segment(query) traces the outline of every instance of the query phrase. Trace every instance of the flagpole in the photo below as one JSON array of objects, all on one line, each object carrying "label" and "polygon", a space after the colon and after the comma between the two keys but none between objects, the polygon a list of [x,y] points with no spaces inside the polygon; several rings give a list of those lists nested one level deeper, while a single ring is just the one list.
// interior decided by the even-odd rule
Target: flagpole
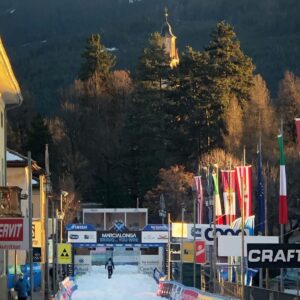
[{"label": "flagpole", "polygon": [[[216,292],[216,275],[218,278],[217,271],[217,267],[216,269],[217,263],[217,250],[216,245],[217,247],[216,238],[216,205],[217,195],[214,195],[213,215],[213,234],[214,250],[213,269],[213,291]],[[217,185],[218,183],[218,167],[216,167],[216,175]]]},{"label": "flagpole", "polygon": [[[268,207],[267,203],[268,195],[268,185],[269,167],[268,163],[267,161],[266,171],[265,192],[265,204],[264,202],[265,208],[265,236],[268,236],[268,215],[267,211]],[[266,279],[265,277],[266,283],[266,289],[270,288],[269,287],[269,270],[267,267],[265,271],[266,273]]]},{"label": "flagpole", "polygon": [[[259,137],[258,154],[259,152],[258,162],[259,166],[257,166],[257,170],[262,173],[261,167],[262,169],[261,154],[261,132],[259,133]],[[263,268],[259,268],[259,287],[262,288],[263,288]],[[261,175],[257,174],[257,176],[260,176],[258,184],[260,185],[262,180]],[[262,221],[261,218],[261,212],[259,212],[259,216],[260,222]],[[260,202],[262,200],[258,194],[258,198]],[[261,193],[261,190],[259,186],[259,193]],[[261,204],[259,204],[259,207],[261,207]],[[261,235],[263,235],[263,232],[261,232]],[[261,223],[260,225],[262,225]],[[265,206],[265,203],[264,204]]]},{"label": "flagpole", "polygon": [[[242,249],[241,258],[241,299],[243,300],[244,298],[244,212],[245,214],[244,209],[245,204],[244,201],[244,170],[243,170],[241,175],[241,182],[242,196],[241,194],[242,200],[242,228],[241,245]],[[244,145],[243,158],[243,166],[245,167],[246,156],[246,152],[245,147]]]},{"label": "flagpole", "polygon": [[[284,276],[283,271],[284,271],[282,267],[280,270],[280,291],[283,292],[284,292]],[[284,243],[284,224],[280,224],[280,242],[283,243]],[[283,140],[283,119],[281,115],[281,125],[280,130],[282,137]]]}]

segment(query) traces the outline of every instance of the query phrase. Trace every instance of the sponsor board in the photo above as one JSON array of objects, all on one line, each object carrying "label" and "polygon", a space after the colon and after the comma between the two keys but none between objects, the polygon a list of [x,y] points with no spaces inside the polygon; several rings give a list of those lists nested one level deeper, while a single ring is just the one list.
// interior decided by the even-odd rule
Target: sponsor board
[{"label": "sponsor board", "polygon": [[42,247],[42,228],[41,221],[37,220],[34,220],[32,223],[32,243],[33,247]]},{"label": "sponsor board", "polygon": [[57,252],[58,264],[72,264],[72,245],[70,244],[64,243],[60,243],[62,244],[57,244]]},{"label": "sponsor board", "polygon": [[68,231],[68,243],[96,243],[97,241],[97,232],[95,231]]},{"label": "sponsor board", "polygon": [[300,268],[300,244],[256,244],[252,243],[247,245],[247,251],[248,267],[253,268]]},{"label": "sponsor board", "polygon": [[172,237],[179,238],[187,238],[188,236],[188,224],[184,223],[174,223],[176,222],[172,223]]},{"label": "sponsor board", "polygon": [[[218,256],[241,256],[242,251],[241,248],[241,236],[219,236],[218,239]],[[279,242],[279,237],[277,236],[245,236],[244,239],[244,255],[246,258],[247,254],[247,245],[251,243],[264,244],[278,244]]]},{"label": "sponsor board", "polygon": [[168,243],[168,231],[142,231],[142,243],[164,243],[162,244]]},{"label": "sponsor board", "polygon": [[206,262],[206,251],[205,242],[203,241],[196,241],[195,243],[196,247],[196,251],[195,255],[196,263],[201,264],[205,264]]},{"label": "sponsor board", "polygon": [[183,245],[182,260],[183,262],[192,263],[194,262],[194,243],[190,242],[184,242]]},{"label": "sponsor board", "polygon": [[150,224],[146,225],[143,229],[143,231],[168,231],[168,225],[166,224]]},{"label": "sponsor board", "polygon": [[92,263],[92,259],[91,255],[75,255],[74,258],[74,271],[75,275],[79,275],[84,274],[90,271],[91,269]]},{"label": "sponsor board", "polygon": [[69,231],[95,231],[95,227],[91,224],[67,224],[66,226],[66,230]]},{"label": "sponsor board", "polygon": [[185,289],[183,292],[182,296],[182,300],[196,300],[199,298],[197,298],[199,294],[197,291],[190,289]]},{"label": "sponsor board", "polygon": [[11,250],[9,249],[16,250],[29,250],[29,236],[28,231],[29,227],[28,223],[28,219],[22,218],[0,218],[0,249]]},{"label": "sponsor board", "polygon": [[170,257],[171,261],[175,262],[176,261],[181,261],[181,244],[177,243],[171,243],[170,246]]},{"label": "sponsor board", "polygon": [[[213,236],[214,232],[214,228],[212,225],[208,224],[196,224],[196,228],[195,229],[193,224],[187,224],[186,228],[187,230],[186,235],[182,236],[185,237],[189,240],[193,240],[195,234],[195,239],[205,241],[206,245],[213,245],[214,240]],[[240,229],[233,229],[228,225],[216,225],[216,236],[234,236],[242,234]],[[245,235],[248,235],[249,232],[247,228],[244,231]],[[174,236],[173,232],[172,233],[172,237],[182,237],[180,236]],[[178,228],[176,232],[178,233]],[[173,226],[172,225],[172,229],[173,231]],[[177,223],[180,224],[182,223]]]}]

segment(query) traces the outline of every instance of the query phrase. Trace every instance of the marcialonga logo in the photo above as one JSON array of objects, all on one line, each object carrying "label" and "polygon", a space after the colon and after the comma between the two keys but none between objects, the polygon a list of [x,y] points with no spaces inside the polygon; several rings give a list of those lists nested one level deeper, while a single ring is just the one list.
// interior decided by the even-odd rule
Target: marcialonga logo
[{"label": "marcialonga logo", "polygon": [[125,225],[122,220],[119,220],[115,221],[115,222],[113,226],[112,225],[111,231],[118,232],[118,233],[128,231],[128,230],[125,226]]},{"label": "marcialonga logo", "polygon": [[58,250],[57,248],[58,258],[58,264],[71,264],[72,262],[72,248],[71,244],[63,243],[65,244],[58,244]]}]

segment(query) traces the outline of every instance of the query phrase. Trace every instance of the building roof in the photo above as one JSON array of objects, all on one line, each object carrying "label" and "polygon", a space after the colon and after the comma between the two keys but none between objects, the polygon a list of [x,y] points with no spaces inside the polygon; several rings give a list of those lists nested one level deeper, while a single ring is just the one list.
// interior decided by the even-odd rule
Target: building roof
[{"label": "building roof", "polygon": [[175,37],[175,36],[172,31],[172,28],[168,21],[168,12],[166,8],[165,13],[165,21],[162,26],[161,31],[161,35],[167,37]]},{"label": "building roof", "polygon": [[0,96],[3,100],[6,105],[13,104],[20,104],[23,100],[18,83],[14,75],[9,59],[7,55],[1,39],[0,37]]},{"label": "building roof", "polygon": [[[28,164],[28,159],[27,157],[20,154],[15,151],[8,149],[7,148],[6,154],[7,166],[10,167],[26,167]],[[38,165],[36,161],[32,160],[32,171],[38,174],[43,173],[43,172],[42,168]]]}]

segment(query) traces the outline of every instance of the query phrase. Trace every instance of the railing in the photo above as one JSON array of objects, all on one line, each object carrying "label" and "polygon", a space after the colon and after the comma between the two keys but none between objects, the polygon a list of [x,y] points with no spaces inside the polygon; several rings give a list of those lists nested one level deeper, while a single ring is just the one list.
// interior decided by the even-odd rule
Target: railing
[{"label": "railing", "polygon": [[55,300],[71,300],[71,297],[73,293],[78,287],[73,277],[66,277],[59,285],[59,290],[56,294],[55,296]]}]

